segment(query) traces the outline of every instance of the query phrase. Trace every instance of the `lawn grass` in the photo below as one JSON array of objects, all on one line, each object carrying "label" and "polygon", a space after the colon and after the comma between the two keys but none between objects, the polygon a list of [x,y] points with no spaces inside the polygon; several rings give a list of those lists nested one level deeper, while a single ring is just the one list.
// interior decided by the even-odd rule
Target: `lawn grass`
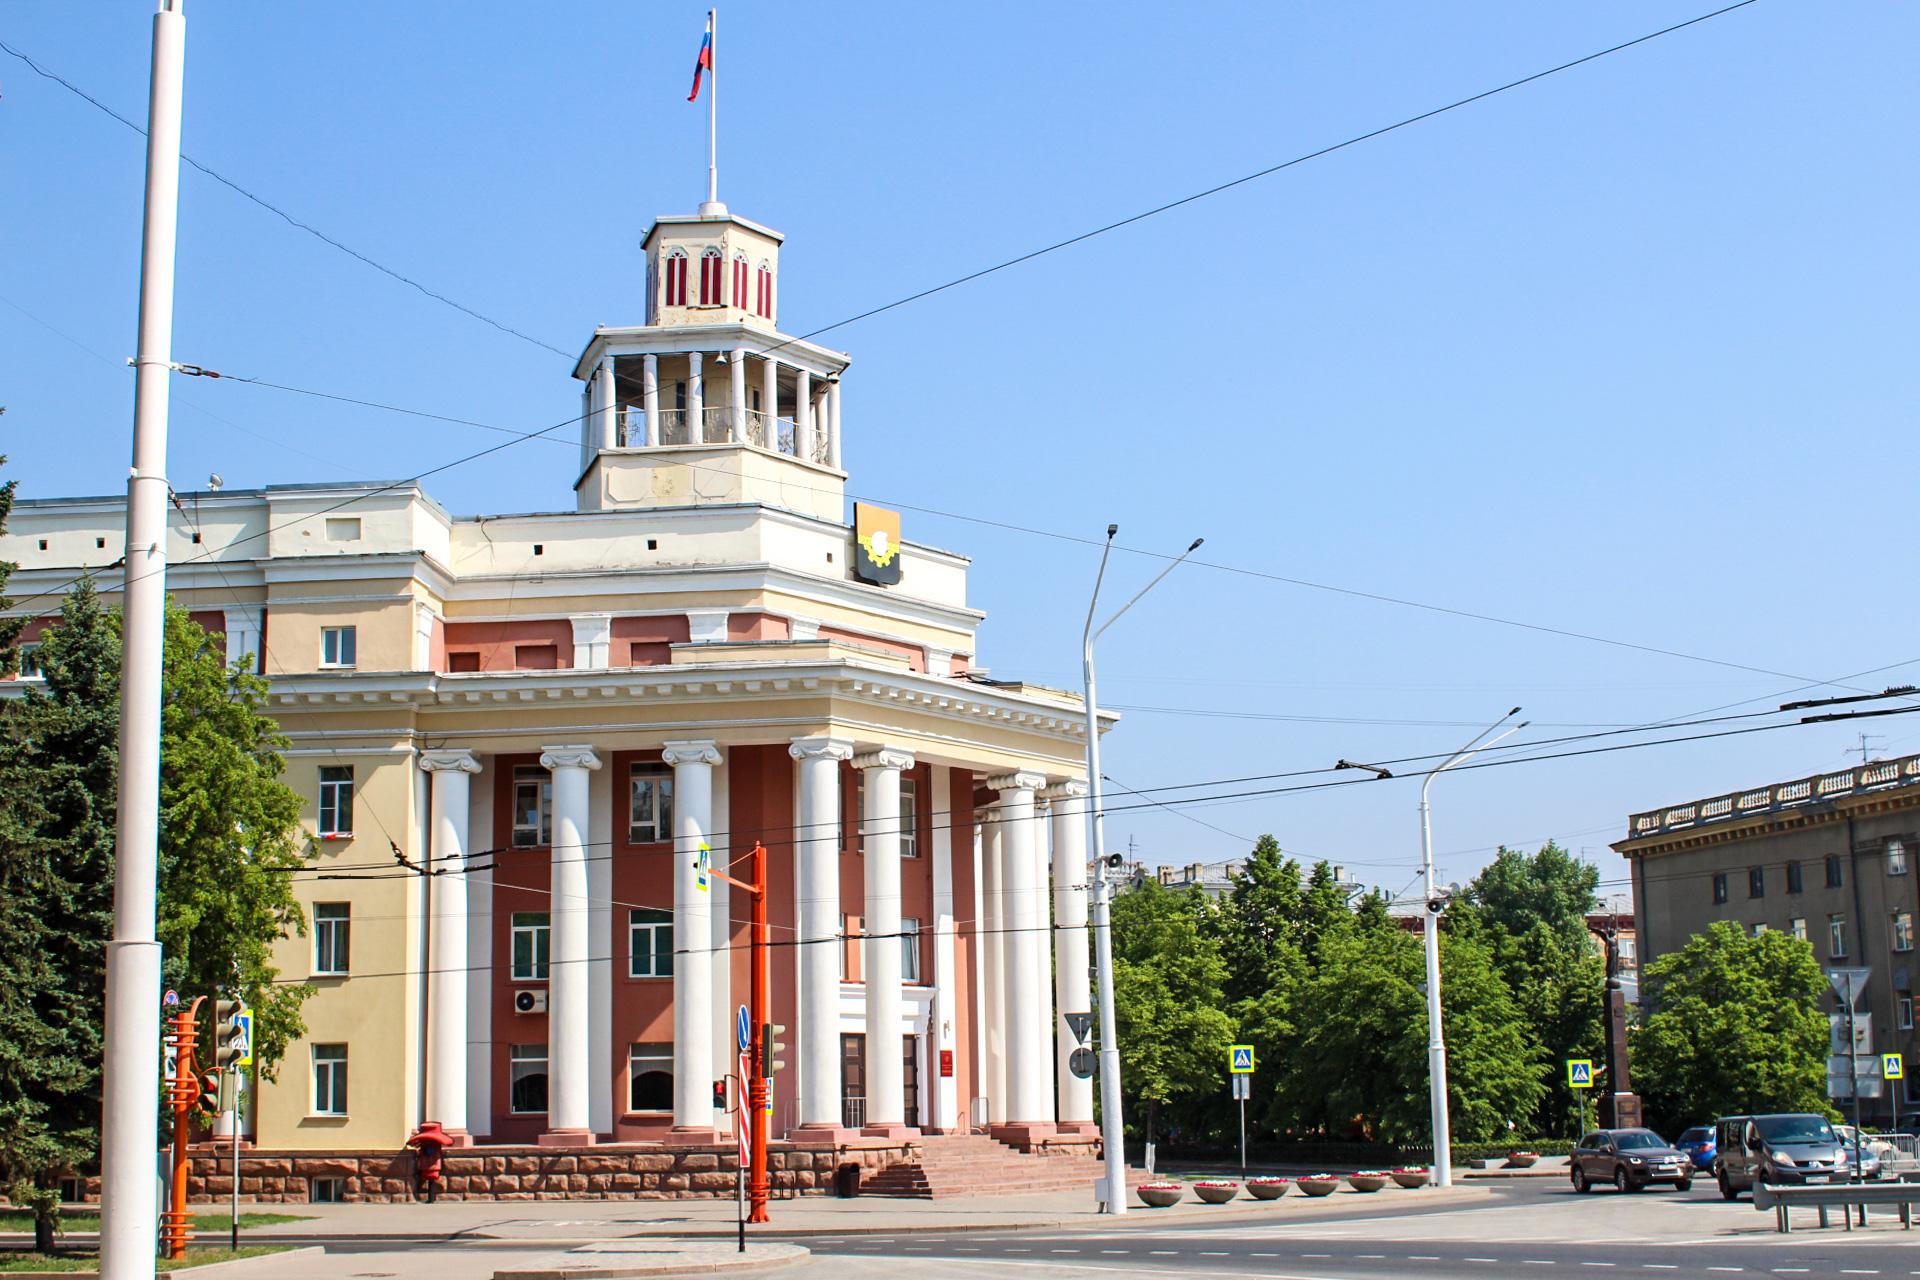
[{"label": "lawn grass", "polygon": [[[259,1211],[242,1211],[239,1221],[241,1229],[275,1225],[311,1219],[312,1215]],[[98,1232],[99,1216],[96,1210],[62,1213],[60,1220],[63,1232]],[[15,1210],[0,1211],[0,1232],[32,1233],[34,1227],[33,1215]],[[206,1231],[228,1229],[231,1222],[229,1213],[222,1211],[196,1213],[192,1221],[196,1229]]]},{"label": "lawn grass", "polygon": [[[50,1257],[25,1252],[0,1254],[0,1275],[23,1272],[95,1272],[98,1268],[98,1256],[92,1253],[64,1253]],[[183,1260],[160,1259],[157,1264],[158,1271],[165,1272],[183,1270],[212,1263],[261,1256],[284,1251],[292,1246],[276,1245],[243,1246],[237,1251],[224,1249],[194,1250]]]}]

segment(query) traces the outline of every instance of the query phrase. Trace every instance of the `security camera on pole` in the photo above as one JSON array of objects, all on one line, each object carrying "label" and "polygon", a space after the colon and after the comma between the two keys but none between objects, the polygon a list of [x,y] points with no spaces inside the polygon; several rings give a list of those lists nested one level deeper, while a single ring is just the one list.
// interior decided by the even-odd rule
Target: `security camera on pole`
[{"label": "security camera on pole", "polygon": [[1099,1024],[1099,1064],[1104,1176],[1097,1185],[1096,1197],[1102,1212],[1117,1215],[1127,1212],[1120,1070],[1114,1001],[1110,916],[1112,887],[1108,878],[1109,862],[1105,853],[1094,645],[1100,635],[1204,543],[1200,537],[1096,629],[1093,620],[1118,524],[1109,524],[1083,634],[1083,668],[1089,798],[1090,845],[1094,864],[1093,897],[1090,925],[1094,934]]}]

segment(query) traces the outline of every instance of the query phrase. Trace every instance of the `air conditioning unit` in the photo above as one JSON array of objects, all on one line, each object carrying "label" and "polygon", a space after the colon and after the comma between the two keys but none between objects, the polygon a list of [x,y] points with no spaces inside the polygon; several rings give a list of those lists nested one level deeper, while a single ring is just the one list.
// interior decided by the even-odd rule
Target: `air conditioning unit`
[{"label": "air conditioning unit", "polygon": [[524,988],[514,991],[513,1007],[516,1014],[545,1014],[548,1009],[548,993],[545,989]]}]

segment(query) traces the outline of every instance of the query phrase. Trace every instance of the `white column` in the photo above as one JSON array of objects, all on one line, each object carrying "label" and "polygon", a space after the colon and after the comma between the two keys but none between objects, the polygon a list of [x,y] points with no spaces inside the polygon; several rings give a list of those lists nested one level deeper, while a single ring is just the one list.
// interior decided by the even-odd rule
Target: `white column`
[{"label": "white column", "polygon": [[644,444],[648,447],[658,446],[660,442],[659,417],[658,355],[648,354],[643,357],[642,397],[645,426]]},{"label": "white column", "polygon": [[980,1033],[984,1049],[985,1066],[982,1075],[982,1091],[988,1099],[987,1120],[992,1125],[1007,1120],[1008,1084],[1005,1027],[1005,924],[1003,882],[1004,823],[997,804],[983,811],[981,874],[982,909],[977,935],[984,1009]]},{"label": "white column", "polygon": [[988,786],[999,793],[1003,856],[1002,885],[1004,930],[1005,1034],[1007,1050],[1007,1126],[1027,1130],[1051,1130],[1054,1115],[1050,1071],[1052,1055],[1043,1037],[1039,1008],[1046,982],[1043,895],[1034,848],[1034,792],[1046,782],[1042,774],[1020,771],[991,779]]},{"label": "white column", "polygon": [[767,450],[779,452],[779,426],[778,363],[770,357],[762,360],[762,404],[765,436],[761,443]]},{"label": "white column", "polygon": [[599,366],[595,378],[596,385],[599,447],[604,450],[619,447],[613,359],[607,356]]},{"label": "white column", "polygon": [[836,377],[828,383],[826,404],[828,443],[827,465],[836,469],[841,468],[840,380]]},{"label": "white column", "polygon": [[432,782],[432,836],[429,854],[431,934],[428,1024],[428,1057],[425,1119],[435,1120],[451,1133],[468,1132],[467,1039],[468,884],[466,863],[469,847],[470,777],[481,769],[471,752],[451,749],[423,752],[419,765]]},{"label": "white column", "polygon": [[1088,907],[1086,832],[1086,782],[1070,780],[1052,785],[1046,793],[1051,803],[1054,928],[1053,937],[1056,1007],[1056,1079],[1060,1126],[1092,1134],[1094,1114],[1092,1080],[1075,1077],[1069,1067],[1070,1056],[1080,1043],[1066,1023],[1067,1012],[1091,1013]]},{"label": "white column", "polygon": [[802,1020],[796,1031],[804,1092],[797,1101],[800,1126],[836,1130],[841,1127],[841,1082],[838,1017],[840,984],[839,941],[840,763],[852,757],[852,745],[844,740],[821,736],[796,739],[789,752],[798,763],[799,781],[795,841],[799,884],[796,905]]},{"label": "white column", "polygon": [[589,1126],[596,1135],[613,1133],[616,1100],[615,1073],[612,1044],[614,972],[613,881],[609,822],[615,810],[615,796],[624,792],[625,783],[606,770],[590,775],[586,865],[590,906],[588,916],[588,1054]]},{"label": "white column", "polygon": [[744,348],[733,348],[729,358],[729,405],[732,422],[732,439],[737,443],[746,443],[750,439],[746,414],[746,352]]},{"label": "white column", "polygon": [[674,939],[676,952],[673,983],[675,1060],[674,1129],[697,1141],[710,1136],[716,1125],[711,1091],[716,1075],[712,1024],[711,879],[701,888],[703,855],[710,866],[712,855],[708,837],[712,830],[712,770],[722,757],[712,741],[676,741],[664,743],[663,761],[674,769]]},{"label": "white column", "polygon": [[552,820],[549,979],[548,987],[549,1057],[548,1133],[541,1140],[557,1143],[590,1143],[589,954],[590,896],[586,861],[590,821],[588,772],[601,764],[589,745],[547,746],[539,760],[552,774]]},{"label": "white column", "polygon": [[581,670],[603,670],[610,666],[610,614],[583,614],[570,617],[573,645],[572,667]]},{"label": "white column", "polygon": [[689,352],[688,357],[689,367],[687,405],[687,444],[704,444],[704,391],[703,358],[701,352]]},{"label": "white column", "polygon": [[[493,945],[493,875],[489,859],[468,872],[469,927],[464,990],[467,1004],[467,1112],[470,1131],[478,1137],[492,1134],[493,1009],[496,975]],[[469,787],[468,831],[469,849],[493,849],[494,816],[493,805],[495,780],[487,781],[482,763],[483,784]]]},{"label": "white column", "polygon": [[260,668],[260,609],[255,606],[225,609],[223,623],[226,639],[225,658],[228,665],[244,657],[249,659],[247,670],[257,672]]},{"label": "white column", "polygon": [[[955,932],[956,907],[953,876],[956,836],[952,821],[952,772],[938,765],[932,770],[931,811],[935,818],[932,828],[934,1033],[929,1045],[927,1079],[933,1130],[952,1132],[958,1127],[960,1101],[956,1092],[957,1077],[942,1077],[939,1072],[941,1050],[957,1054],[955,1029],[959,1021],[955,999],[957,959]],[[959,833],[960,846],[970,855],[971,825]]]},{"label": "white column", "polygon": [[865,900],[863,958],[867,1047],[866,1132],[880,1136],[896,1136],[913,1132],[905,1127],[902,1060],[901,923],[900,808],[901,772],[914,766],[913,754],[896,748],[885,748],[856,757],[853,764],[864,773]]},{"label": "white column", "polygon": [[801,368],[795,370],[795,429],[796,453],[801,459],[811,461],[813,433],[811,378],[809,370]]}]

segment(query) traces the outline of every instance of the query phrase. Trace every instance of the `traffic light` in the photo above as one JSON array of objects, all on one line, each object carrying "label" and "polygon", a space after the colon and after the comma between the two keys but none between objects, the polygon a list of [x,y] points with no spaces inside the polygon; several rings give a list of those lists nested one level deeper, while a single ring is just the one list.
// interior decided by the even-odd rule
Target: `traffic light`
[{"label": "traffic light", "polygon": [[785,1024],[767,1023],[762,1026],[760,1072],[763,1077],[770,1077],[786,1066],[783,1056],[787,1045],[779,1038],[787,1031]]},{"label": "traffic light", "polygon": [[728,1090],[726,1077],[714,1080],[713,1087],[713,1109],[724,1111],[728,1110]]},{"label": "traffic light", "polygon": [[239,998],[222,997],[216,1000],[214,1033],[215,1047],[215,1065],[224,1072],[234,1071],[251,1063],[251,1013]]}]

